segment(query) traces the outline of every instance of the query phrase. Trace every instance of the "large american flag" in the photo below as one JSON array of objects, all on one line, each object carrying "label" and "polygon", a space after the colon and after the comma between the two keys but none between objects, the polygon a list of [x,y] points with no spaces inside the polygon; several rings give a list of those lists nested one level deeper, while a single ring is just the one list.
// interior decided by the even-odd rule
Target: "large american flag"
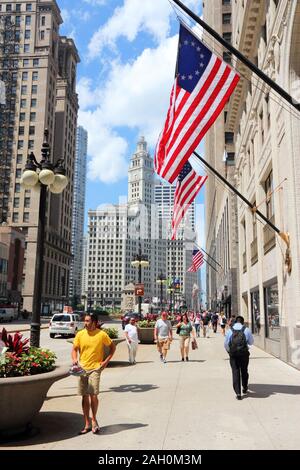
[{"label": "large american flag", "polygon": [[204,256],[201,250],[197,249],[194,249],[193,252],[192,264],[188,270],[188,272],[195,272],[201,267],[204,262]]},{"label": "large american flag", "polygon": [[222,110],[233,91],[239,80],[239,76],[229,65],[214,54],[181,23],[180,28],[176,78],[171,93],[169,108],[163,131],[161,133],[155,150],[154,165],[156,173],[171,183],[175,180],[182,168]]},{"label": "large american flag", "polygon": [[189,162],[186,162],[178,177],[174,198],[174,207],[172,221],[172,240],[176,239],[176,232],[185,214],[206,180],[208,176],[201,176],[196,173]]}]

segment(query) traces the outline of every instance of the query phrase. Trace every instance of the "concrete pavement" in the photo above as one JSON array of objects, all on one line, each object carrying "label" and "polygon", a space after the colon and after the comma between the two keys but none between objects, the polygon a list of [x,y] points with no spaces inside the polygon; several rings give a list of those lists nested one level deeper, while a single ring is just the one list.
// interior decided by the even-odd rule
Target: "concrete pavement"
[{"label": "concrete pavement", "polygon": [[77,432],[82,428],[81,399],[77,395],[77,379],[71,376],[52,385],[41,411],[33,425],[41,431],[34,437],[0,445],[2,449],[51,449],[136,450],[205,449],[300,449],[300,373],[295,369],[255,347],[251,349],[249,395],[241,401],[236,400],[231,383],[231,371],[227,355],[223,348],[223,337],[218,333],[212,337],[198,339],[199,350],[190,351],[190,362],[181,362],[177,335],[171,346],[167,364],[160,363],[155,345],[139,345],[137,357],[138,363],[134,366],[127,365],[127,348],[124,342],[119,344],[112,364],[102,373],[101,382],[100,407],[98,413],[101,430],[99,435],[88,434],[78,437]]}]

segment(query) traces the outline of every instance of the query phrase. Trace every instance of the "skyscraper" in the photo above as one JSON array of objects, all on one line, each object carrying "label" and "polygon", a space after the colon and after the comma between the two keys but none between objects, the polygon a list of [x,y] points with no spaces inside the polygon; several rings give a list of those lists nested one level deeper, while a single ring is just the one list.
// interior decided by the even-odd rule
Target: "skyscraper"
[{"label": "skyscraper", "polygon": [[82,289],[82,275],[83,253],[84,218],[86,184],[86,166],[88,135],[86,130],[81,126],[77,127],[76,148],[76,155],[74,177],[73,211],[72,216],[72,257],[70,276],[70,282],[69,295],[70,299],[76,297],[75,301],[79,303]]},{"label": "skyscraper", "polygon": [[[12,106],[6,136],[5,165],[10,177],[9,184],[4,187],[1,199],[3,203],[2,217],[10,226],[22,228],[26,238],[22,296],[24,309],[32,311],[37,244],[36,246],[39,205],[39,189],[24,189],[21,184],[21,178],[28,153],[33,151],[38,161],[42,158],[40,154],[45,127],[49,132],[49,142],[52,150],[51,159],[54,164],[59,158],[63,158],[70,184],[61,195],[48,195],[46,218],[44,285],[42,295],[43,311],[60,308],[68,295],[69,272],[71,260],[71,234],[73,185],[78,102],[75,88],[76,80],[76,69],[79,58],[75,45],[72,39],[59,36],[59,27],[62,22],[59,8],[55,0],[35,0],[23,2],[3,0],[0,5],[2,21],[11,21],[14,26],[16,40],[13,51],[10,47],[9,57],[3,57],[3,47],[0,51],[0,75],[10,74],[13,79],[13,86],[9,91]],[[1,148],[0,162],[5,152]]]}]

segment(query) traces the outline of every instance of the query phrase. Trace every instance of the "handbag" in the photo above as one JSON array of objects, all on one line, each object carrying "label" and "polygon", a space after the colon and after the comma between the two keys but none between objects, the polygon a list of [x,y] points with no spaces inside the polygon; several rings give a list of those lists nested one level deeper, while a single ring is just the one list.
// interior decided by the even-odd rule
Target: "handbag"
[{"label": "handbag", "polygon": [[191,346],[192,344],[192,350],[198,349],[198,347],[196,339],[194,338],[192,341]]}]

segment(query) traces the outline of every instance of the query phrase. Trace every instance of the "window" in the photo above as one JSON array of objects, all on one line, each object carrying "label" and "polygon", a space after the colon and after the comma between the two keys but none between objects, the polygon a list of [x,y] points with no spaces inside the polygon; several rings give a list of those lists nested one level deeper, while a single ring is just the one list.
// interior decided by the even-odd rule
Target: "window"
[{"label": "window", "polygon": [[39,66],[39,59],[35,58],[34,60],[33,58],[33,66],[36,66],[34,67]]},{"label": "window", "polygon": [[18,222],[19,218],[19,214],[17,213],[13,213],[13,222],[16,223]]},{"label": "window", "polygon": [[224,53],[223,51],[223,60],[228,63],[231,64],[232,58],[232,54],[229,52],[225,51]]},{"label": "window", "polygon": [[14,200],[14,208],[19,208],[20,198],[19,197],[15,197]]},{"label": "window", "polygon": [[29,59],[23,59],[23,67],[28,67],[29,65]]},{"label": "window", "polygon": [[32,10],[32,4],[26,4],[26,10],[27,12],[31,12]]},{"label": "window", "polygon": [[42,31],[40,33],[40,39],[43,40],[45,39],[45,33],[46,32]]},{"label": "window", "polygon": [[36,107],[37,105],[37,99],[33,98],[32,100],[31,98],[31,107]]},{"label": "window", "polygon": [[30,208],[30,197],[25,197],[24,202],[24,208]]},{"label": "window", "polygon": [[26,16],[25,19],[25,25],[27,26],[31,25],[31,16]]},{"label": "window", "polygon": [[38,72],[36,71],[35,70],[32,74],[32,79],[33,81],[37,81],[38,79]]},{"label": "window", "polygon": [[24,126],[20,126],[19,129],[19,135],[24,135]]},{"label": "window", "polygon": [[229,43],[231,43],[231,39],[232,35],[231,32],[224,32],[223,35],[223,39],[227,41]]},{"label": "window", "polygon": [[29,212],[24,212],[23,217],[23,222],[28,223],[29,221]]},{"label": "window", "polygon": [[233,144],[234,140],[234,133],[232,132],[225,132],[225,144]]},{"label": "window", "polygon": [[231,4],[231,0],[222,0],[222,4],[225,5],[230,5]]},{"label": "window", "polygon": [[16,4],[16,12],[21,12],[21,4]]},{"label": "window", "polygon": [[16,183],[15,186],[15,193],[19,193],[20,191],[20,187],[21,189],[20,183]]},{"label": "window", "polygon": [[36,112],[31,112],[30,115],[30,121],[32,122],[36,121]]},{"label": "window", "polygon": [[22,174],[22,169],[18,169],[20,168],[16,169],[16,178],[19,178],[17,179],[21,178]]},{"label": "window", "polygon": [[21,100],[20,104],[21,108],[25,108],[27,104],[27,100],[25,99],[21,99]]},{"label": "window", "polygon": [[35,135],[35,126],[29,126],[29,135]]},{"label": "window", "polygon": [[30,50],[30,45],[28,44],[24,44],[24,53],[28,53]]},{"label": "window", "polygon": [[251,293],[251,316],[252,322],[251,320],[252,332],[255,334],[260,334],[261,323],[260,314],[260,302],[259,291],[258,289],[252,292]]},{"label": "window", "polygon": [[[21,16],[16,16],[15,19],[15,23],[16,27],[20,27],[21,23]],[[20,33],[19,31],[15,32],[20,34]],[[20,35],[19,38],[17,39],[20,39]]]},{"label": "window", "polygon": [[23,81],[27,81],[28,79],[28,72],[26,71],[22,73],[22,79]]},{"label": "window", "polygon": [[278,341],[280,340],[280,322],[279,313],[278,290],[278,286],[277,282],[273,284],[264,288],[265,315],[266,315],[265,321],[266,329],[266,337]]},{"label": "window", "polygon": [[225,13],[222,15],[223,23],[224,24],[230,24],[231,22],[231,13]]},{"label": "window", "polygon": [[21,114],[20,112],[19,118],[20,122],[24,122],[25,120],[26,115],[23,111]]},{"label": "window", "polygon": [[30,150],[34,149],[34,140],[29,140],[28,143],[28,149],[30,149]]},{"label": "window", "polygon": [[273,180],[272,169],[265,181],[264,186],[265,193],[266,197],[266,218],[271,219],[274,214],[274,206],[273,185]]},{"label": "window", "polygon": [[18,164],[22,164],[23,159],[23,155],[21,154],[17,154],[17,158],[16,163]]},{"label": "window", "polygon": [[37,94],[37,85],[32,85],[31,93],[33,94]]},{"label": "window", "polygon": [[11,12],[12,10],[12,5],[11,4],[7,4],[6,7],[6,12]]},{"label": "window", "polygon": [[23,140],[19,140],[18,143],[18,149],[23,149],[24,147],[24,141]]},{"label": "window", "polygon": [[22,85],[21,88],[21,93],[22,95],[27,94],[27,85]]},{"label": "window", "polygon": [[25,39],[30,39],[31,31],[29,30],[25,30]]},{"label": "window", "polygon": [[45,26],[45,16],[42,16],[41,19],[41,25],[44,26]]}]

